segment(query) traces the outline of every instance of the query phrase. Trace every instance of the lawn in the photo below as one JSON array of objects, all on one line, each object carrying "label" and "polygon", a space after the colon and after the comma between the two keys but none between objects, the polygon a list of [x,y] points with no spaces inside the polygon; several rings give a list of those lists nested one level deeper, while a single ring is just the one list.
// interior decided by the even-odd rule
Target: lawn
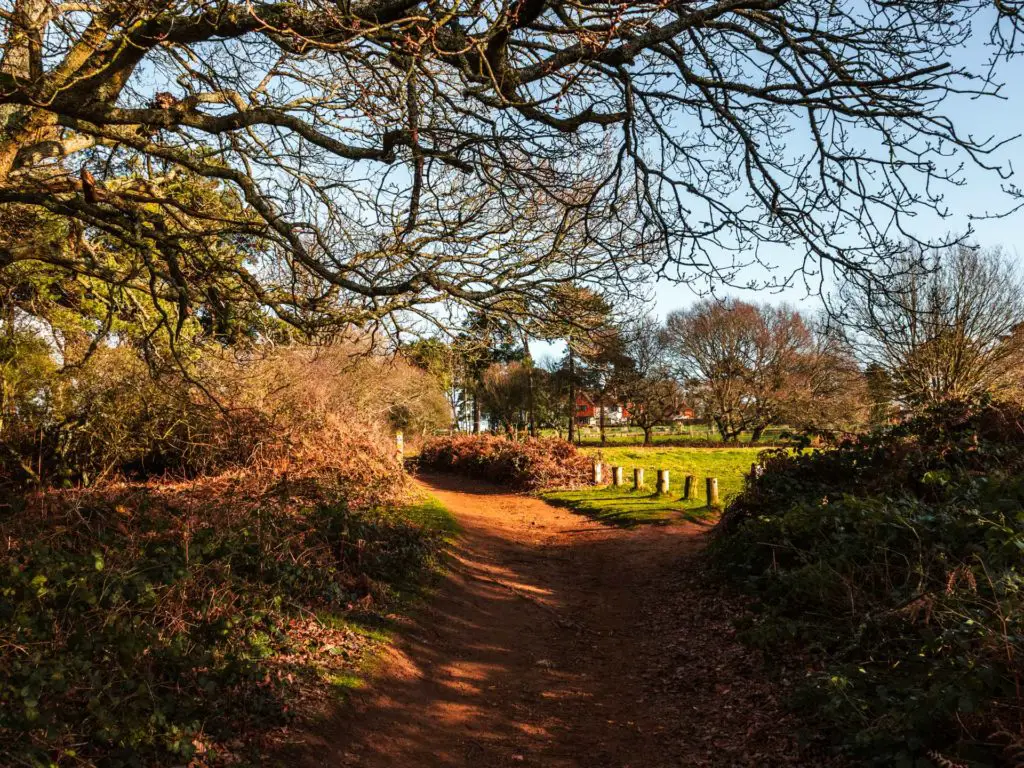
[{"label": "lawn", "polygon": [[[718,477],[720,501],[723,505],[743,488],[743,480],[763,448],[723,448],[605,447],[604,449],[584,448],[584,452],[602,460],[605,465],[605,481],[611,481],[610,466],[624,466],[624,485],[619,488],[609,486],[575,490],[559,490],[545,493],[544,498],[550,502],[566,506],[609,524],[628,526],[648,523],[665,524],[681,520],[704,520],[714,513],[706,507],[705,478]],[[668,469],[670,473],[670,492],[663,496],[656,495],[654,489],[657,469]],[[696,499],[682,500],[684,477],[689,473],[696,477]],[[636,466],[645,470],[645,489],[632,491],[633,470]]]},{"label": "lawn", "polygon": [[[672,428],[668,427],[656,427],[652,435],[653,444],[681,445],[690,442],[719,442],[721,438],[717,430],[709,424],[689,424]],[[606,427],[606,445],[641,445],[643,440],[643,431],[635,427]],[[600,445],[600,431],[598,427],[585,426],[579,428],[579,436],[580,444],[587,447],[595,447]],[[788,427],[768,427],[761,438],[761,442],[767,444],[784,439],[784,435],[788,434]],[[540,429],[541,436],[564,436],[564,429],[560,434],[553,428]],[[739,443],[749,443],[752,435],[749,431],[739,436]]]}]

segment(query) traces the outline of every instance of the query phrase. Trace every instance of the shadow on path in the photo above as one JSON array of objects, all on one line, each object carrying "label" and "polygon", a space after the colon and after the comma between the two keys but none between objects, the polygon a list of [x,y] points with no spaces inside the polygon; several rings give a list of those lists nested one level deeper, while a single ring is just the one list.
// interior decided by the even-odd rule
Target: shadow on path
[{"label": "shadow on path", "polygon": [[365,691],[359,691],[311,746],[308,764],[324,766],[473,766],[630,767],[800,764],[792,729],[760,675],[758,662],[735,642],[718,596],[698,592],[695,554],[702,544],[702,528],[687,525],[626,530],[601,525],[532,497],[509,494],[483,484],[449,476],[428,476],[420,479],[458,519],[463,530],[453,549],[450,572],[435,595],[420,609]]}]

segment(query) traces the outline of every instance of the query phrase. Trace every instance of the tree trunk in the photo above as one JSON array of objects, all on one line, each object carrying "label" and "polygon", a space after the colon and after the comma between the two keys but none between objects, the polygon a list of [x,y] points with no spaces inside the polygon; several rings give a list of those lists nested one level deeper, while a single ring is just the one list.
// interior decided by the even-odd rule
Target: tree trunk
[{"label": "tree trunk", "polygon": [[576,431],[575,427],[576,411],[575,363],[572,346],[570,337],[568,349],[569,385],[569,411],[568,434],[568,442],[573,443],[575,440]]},{"label": "tree trunk", "polygon": [[729,442],[730,438],[729,430],[724,420],[715,416],[714,421],[723,442]]},{"label": "tree trunk", "polygon": [[652,441],[652,427],[648,426],[643,427],[644,435],[644,440],[643,445],[647,446],[651,445]]},{"label": "tree trunk", "polygon": [[481,414],[479,398],[475,391],[473,394],[473,434],[479,434],[481,430]]},{"label": "tree trunk", "polygon": [[758,443],[762,437],[765,427],[760,425],[754,427],[752,431],[751,439],[751,443]]},{"label": "tree trunk", "polygon": [[600,441],[603,447],[606,443],[606,421],[604,400],[602,396],[600,403],[599,421],[600,429]]},{"label": "tree trunk", "polygon": [[524,354],[525,352],[524,361],[527,367],[528,399],[527,403],[529,436],[536,438],[537,436],[535,397],[534,364],[528,345],[528,340],[524,334],[523,342]]},{"label": "tree trunk", "polygon": [[[36,80],[42,77],[43,31],[43,21],[47,4],[46,0],[16,0],[5,25],[7,37],[0,46],[0,72],[26,80]],[[57,115],[33,107],[6,104],[0,106],[0,181],[6,181],[13,168],[20,149],[27,145],[37,144],[46,139],[56,137]]]}]

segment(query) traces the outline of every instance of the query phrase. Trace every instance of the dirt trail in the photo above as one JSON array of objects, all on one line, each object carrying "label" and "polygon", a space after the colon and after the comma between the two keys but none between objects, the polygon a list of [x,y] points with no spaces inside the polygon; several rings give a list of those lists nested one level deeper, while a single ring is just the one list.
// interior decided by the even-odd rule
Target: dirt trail
[{"label": "dirt trail", "polygon": [[703,542],[699,526],[642,527],[634,530],[608,528],[534,498],[506,493],[461,479],[429,476],[422,481],[457,516],[463,529],[449,574],[365,690],[361,691],[315,749],[314,765],[370,767],[488,766],[610,767],[803,765],[789,719],[781,714],[773,691],[760,675],[758,660],[737,644],[719,598],[700,585],[693,557]]}]

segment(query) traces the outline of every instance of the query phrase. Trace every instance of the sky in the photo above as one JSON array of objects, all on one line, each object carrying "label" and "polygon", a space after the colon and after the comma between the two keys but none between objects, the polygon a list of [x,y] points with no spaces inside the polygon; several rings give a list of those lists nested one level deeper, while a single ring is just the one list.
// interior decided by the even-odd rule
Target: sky
[{"label": "sky", "polygon": [[[973,241],[982,246],[1001,246],[1008,257],[1024,268],[1024,210],[1001,217],[984,217],[993,213],[1010,211],[1016,205],[1003,188],[1008,184],[1024,188],[1024,136],[1011,142],[990,159],[1013,172],[1009,178],[1001,179],[997,173],[974,168],[965,169],[965,186],[947,189],[947,202],[953,216],[946,219],[920,217],[915,226],[916,233],[923,238],[963,232],[969,227],[973,228]],[[960,98],[947,104],[944,111],[953,120],[961,134],[970,134],[978,138],[993,136],[1005,139],[1024,132],[1024,55],[1000,64],[998,78],[1003,84],[1001,99],[976,99]],[[773,293],[726,288],[715,292],[721,298],[737,298],[765,302],[784,302],[813,315],[821,306],[820,297],[807,289],[799,277],[790,288]],[[663,279],[643,289],[653,295],[651,311],[662,319],[671,311],[687,307],[699,298],[697,290],[708,287],[677,284]],[[988,55],[977,38],[955,63],[965,63],[977,71]],[[790,273],[800,264],[801,253],[781,248],[775,252],[774,263],[782,273]],[[564,343],[532,342],[531,351],[537,361],[564,354]],[[760,271],[749,275],[763,277],[765,272]]]}]

